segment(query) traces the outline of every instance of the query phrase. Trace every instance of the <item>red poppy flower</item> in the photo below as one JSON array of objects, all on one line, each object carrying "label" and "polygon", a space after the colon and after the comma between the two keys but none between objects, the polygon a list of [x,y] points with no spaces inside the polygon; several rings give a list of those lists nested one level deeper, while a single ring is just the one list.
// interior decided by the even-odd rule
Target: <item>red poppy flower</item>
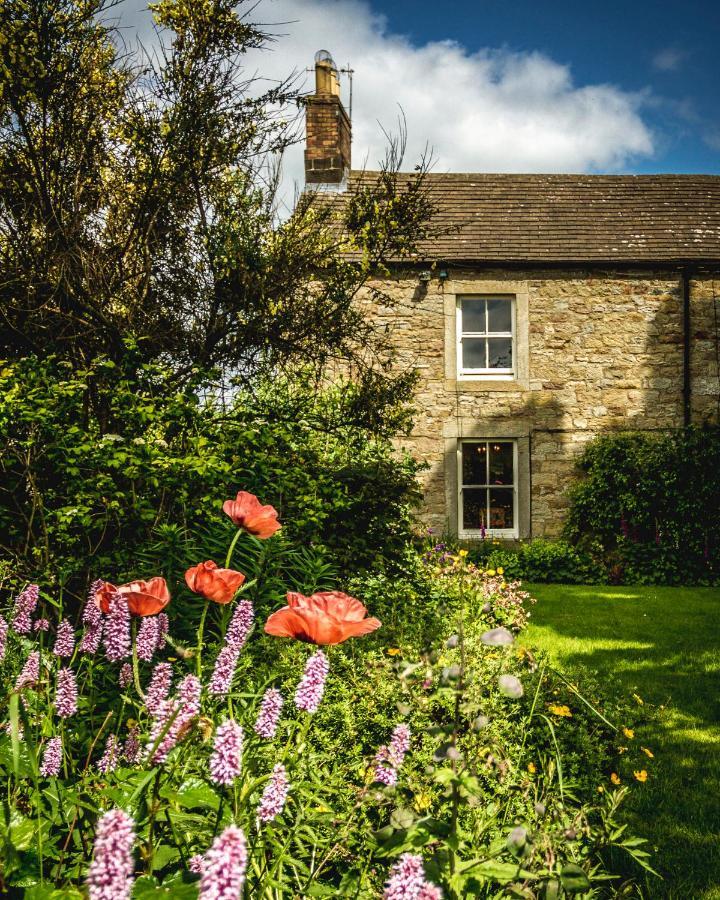
[{"label": "red poppy flower", "polygon": [[105,581],[95,595],[95,602],[104,613],[109,612],[109,598],[114,593],[120,593],[126,600],[130,613],[137,616],[149,616],[157,614],[169,603],[171,598],[165,579],[161,577],[154,577],[146,581],[140,580],[121,585],[117,587]]},{"label": "red poppy flower", "polygon": [[188,569],[185,574],[185,579],[190,590],[208,599],[220,604],[226,604],[231,601],[240,587],[247,578],[244,574],[235,570],[220,568],[212,561],[206,561]]},{"label": "red poppy flower", "polygon": [[367,610],[360,601],[341,592],[331,591],[316,593],[308,597],[298,593],[288,592],[287,597],[288,605],[270,615],[265,625],[265,632],[274,636],[289,637],[309,643],[324,645],[339,644],[352,637],[361,636],[372,632],[382,625],[377,618],[366,618]]},{"label": "red poppy flower", "polygon": [[223,510],[237,526],[245,530],[250,534],[262,539],[268,538],[281,528],[281,524],[277,521],[277,511],[271,505],[262,505],[256,496],[248,492],[239,491],[235,500],[226,500],[223,505]]}]

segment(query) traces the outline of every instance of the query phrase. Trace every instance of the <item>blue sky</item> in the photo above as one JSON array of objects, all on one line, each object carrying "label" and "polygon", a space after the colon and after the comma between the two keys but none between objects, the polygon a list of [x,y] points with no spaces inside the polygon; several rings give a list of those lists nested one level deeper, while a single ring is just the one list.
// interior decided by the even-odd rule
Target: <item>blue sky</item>
[{"label": "blue sky", "polygon": [[655,132],[656,148],[651,158],[629,161],[627,172],[720,172],[720,66],[718,48],[720,37],[720,3],[705,0],[624,2],[530,2],[526,0],[483,0],[476,2],[445,0],[441,3],[420,3],[407,0],[371,4],[386,16],[390,30],[406,34],[416,46],[445,37],[457,41],[471,52],[482,47],[504,47],[521,52],[538,51],[558,62],[570,65],[576,84],[611,83],[625,90],[645,94],[642,116]]}]

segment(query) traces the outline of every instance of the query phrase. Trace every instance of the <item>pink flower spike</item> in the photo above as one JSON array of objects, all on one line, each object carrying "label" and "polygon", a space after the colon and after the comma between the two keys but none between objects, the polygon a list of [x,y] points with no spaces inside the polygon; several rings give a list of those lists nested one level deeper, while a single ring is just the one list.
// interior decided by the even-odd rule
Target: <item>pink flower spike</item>
[{"label": "pink flower spike", "polygon": [[55,705],[57,715],[62,718],[69,718],[77,712],[77,685],[75,676],[72,670],[68,668],[64,668],[59,670],[57,677],[57,683]]},{"label": "pink flower spike", "polygon": [[170,663],[162,662],[155,666],[151,680],[146,692],[145,699],[145,704],[147,709],[151,716],[156,717],[159,713],[163,702],[167,698],[172,680],[172,667]]},{"label": "pink flower spike", "polygon": [[123,689],[130,685],[133,679],[132,667],[130,663],[124,663],[121,667],[118,676],[118,682],[121,689]]},{"label": "pink flower spike", "polygon": [[188,731],[193,719],[200,713],[200,701],[202,686],[198,678],[193,675],[187,675],[178,687],[177,698],[171,701],[162,701],[151,731],[148,744],[148,749],[152,749],[169,722],[171,723],[164,736],[157,747],[152,757],[152,763],[163,763],[182,736]]},{"label": "pink flower spike", "polygon": [[136,644],[138,658],[144,661],[151,661],[157,647],[159,639],[159,623],[157,617],[144,617],[137,636]]},{"label": "pink flower spike", "polygon": [[216,838],[204,857],[203,867],[198,900],[238,900],[242,894],[247,863],[247,847],[243,831],[234,825],[230,825]]},{"label": "pink flower spike", "polygon": [[115,809],[104,814],[97,823],[93,859],[90,865],[87,878],[89,900],[130,900],[133,882],[132,876],[134,867],[132,851],[135,838],[133,820],[123,810]]},{"label": "pink flower spike", "polygon": [[244,645],[254,622],[254,609],[251,601],[244,599],[239,601],[227,630],[226,637],[226,643],[232,646],[239,652]]},{"label": "pink flower spike", "polygon": [[280,716],[284,701],[281,692],[276,688],[270,688],[265,693],[262,700],[260,710],[254,726],[254,730],[259,736],[269,740],[273,738],[276,732]]},{"label": "pink flower spike", "polygon": [[282,764],[278,763],[274,768],[270,779],[263,792],[257,812],[257,816],[260,822],[270,822],[283,812],[290,786],[285,768]]},{"label": "pink flower spike", "polygon": [[29,655],[22,669],[15,682],[15,691],[23,690],[24,687],[36,684],[39,680],[39,659],[40,661],[39,651],[32,651]]},{"label": "pink flower spike", "polygon": [[133,726],[129,731],[126,739],[124,743],[122,754],[127,763],[131,765],[137,762],[140,752],[139,730],[138,726]]},{"label": "pink flower spike", "polygon": [[31,616],[34,611],[38,601],[39,595],[39,589],[38,585],[30,584],[16,597],[13,613],[12,627],[15,632],[19,634],[27,634],[31,633],[32,627]]},{"label": "pink flower spike", "polygon": [[[389,787],[393,787],[397,784],[398,778],[397,771],[391,766],[385,765],[385,757],[379,752],[375,759],[374,772],[374,780]],[[381,751],[387,749],[383,747]]]},{"label": "pink flower spike", "polygon": [[400,724],[395,727],[388,750],[387,759],[394,768],[398,769],[402,766],[405,756],[410,748],[410,740],[411,734],[409,726],[405,724]]},{"label": "pink flower spike", "polygon": [[202,854],[194,854],[188,861],[188,870],[195,874],[202,874],[204,869],[204,858]]},{"label": "pink flower spike", "polygon": [[8,622],[4,619],[0,619],[0,661],[4,658],[6,651],[7,638],[8,630]]},{"label": "pink flower spike", "polygon": [[389,880],[386,884],[384,895],[384,900],[419,900],[421,892],[426,885],[422,859],[421,855],[414,855],[410,853],[404,853],[392,867]]},{"label": "pink flower spike", "polygon": [[95,600],[95,594],[103,587],[104,581],[97,580],[92,583],[83,613],[82,620],[85,631],[79,647],[80,652],[94,655],[97,651],[102,637],[103,627],[103,615]]},{"label": "pink flower spike", "polygon": [[58,627],[55,643],[53,650],[54,655],[61,658],[68,658],[72,656],[75,645],[75,641],[74,632],[71,624],[67,619],[63,619],[60,623]]},{"label": "pink flower spike", "polygon": [[48,740],[45,748],[41,765],[39,770],[42,777],[57,777],[60,771],[62,760],[62,743],[60,737],[53,737]]},{"label": "pink flower spike", "polygon": [[298,709],[303,710],[311,714],[316,712],[322,699],[324,691],[326,678],[329,670],[329,662],[322,650],[318,650],[307,662],[303,676],[297,687],[295,695],[295,704]]},{"label": "pink flower spike", "polygon": [[109,598],[109,609],[104,628],[104,642],[107,659],[114,662],[120,661],[127,658],[131,651],[130,616],[127,602],[121,594],[115,593]]},{"label": "pink flower spike", "polygon": [[120,753],[120,747],[118,739],[115,734],[110,734],[107,739],[103,755],[97,764],[98,771],[104,774],[108,774],[116,769]]},{"label": "pink flower spike", "polygon": [[217,729],[215,734],[213,750],[209,763],[211,779],[220,785],[231,785],[241,772],[243,745],[243,731],[240,725],[232,720],[225,720]]},{"label": "pink flower spike", "polygon": [[167,613],[162,612],[157,615],[158,627],[158,637],[156,649],[161,650],[165,647],[166,641],[166,637],[169,632],[169,619]]},{"label": "pink flower spike", "polygon": [[239,656],[239,651],[232,646],[226,644],[220,651],[217,657],[213,672],[209,682],[208,689],[209,693],[214,696],[226,696],[230,691]]},{"label": "pink flower spike", "polygon": [[49,631],[50,624],[47,618],[41,618],[34,621],[32,626],[34,632],[45,632]]}]

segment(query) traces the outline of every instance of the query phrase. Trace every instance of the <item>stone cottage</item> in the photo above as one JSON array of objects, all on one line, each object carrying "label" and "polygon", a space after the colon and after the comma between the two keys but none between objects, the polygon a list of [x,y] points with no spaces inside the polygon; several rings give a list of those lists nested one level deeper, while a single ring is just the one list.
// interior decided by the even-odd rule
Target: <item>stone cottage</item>
[{"label": "stone cottage", "polygon": [[[460,229],[427,247],[427,260],[398,270],[382,288],[400,302],[392,309],[376,308],[372,313],[392,330],[402,365],[414,367],[421,374],[414,431],[399,443],[430,466],[424,476],[425,519],[430,526],[471,539],[489,535],[504,539],[556,536],[561,530],[577,454],[592,437],[612,429],[655,430],[718,420],[720,397],[720,176],[699,175],[550,175],[436,173],[428,178],[441,220]],[[340,99],[337,71],[328,54],[316,57],[316,92],[307,99],[306,183],[311,188],[346,192],[373,173],[351,171],[350,121]]]}]

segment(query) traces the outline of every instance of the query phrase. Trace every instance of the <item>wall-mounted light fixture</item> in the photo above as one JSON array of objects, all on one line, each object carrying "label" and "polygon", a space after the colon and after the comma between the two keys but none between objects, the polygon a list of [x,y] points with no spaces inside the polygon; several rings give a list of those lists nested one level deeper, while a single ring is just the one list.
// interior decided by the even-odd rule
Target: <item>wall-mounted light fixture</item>
[{"label": "wall-mounted light fixture", "polygon": [[419,273],[419,279],[421,282],[426,284],[429,283],[432,277],[432,272],[429,270],[424,270]]}]

